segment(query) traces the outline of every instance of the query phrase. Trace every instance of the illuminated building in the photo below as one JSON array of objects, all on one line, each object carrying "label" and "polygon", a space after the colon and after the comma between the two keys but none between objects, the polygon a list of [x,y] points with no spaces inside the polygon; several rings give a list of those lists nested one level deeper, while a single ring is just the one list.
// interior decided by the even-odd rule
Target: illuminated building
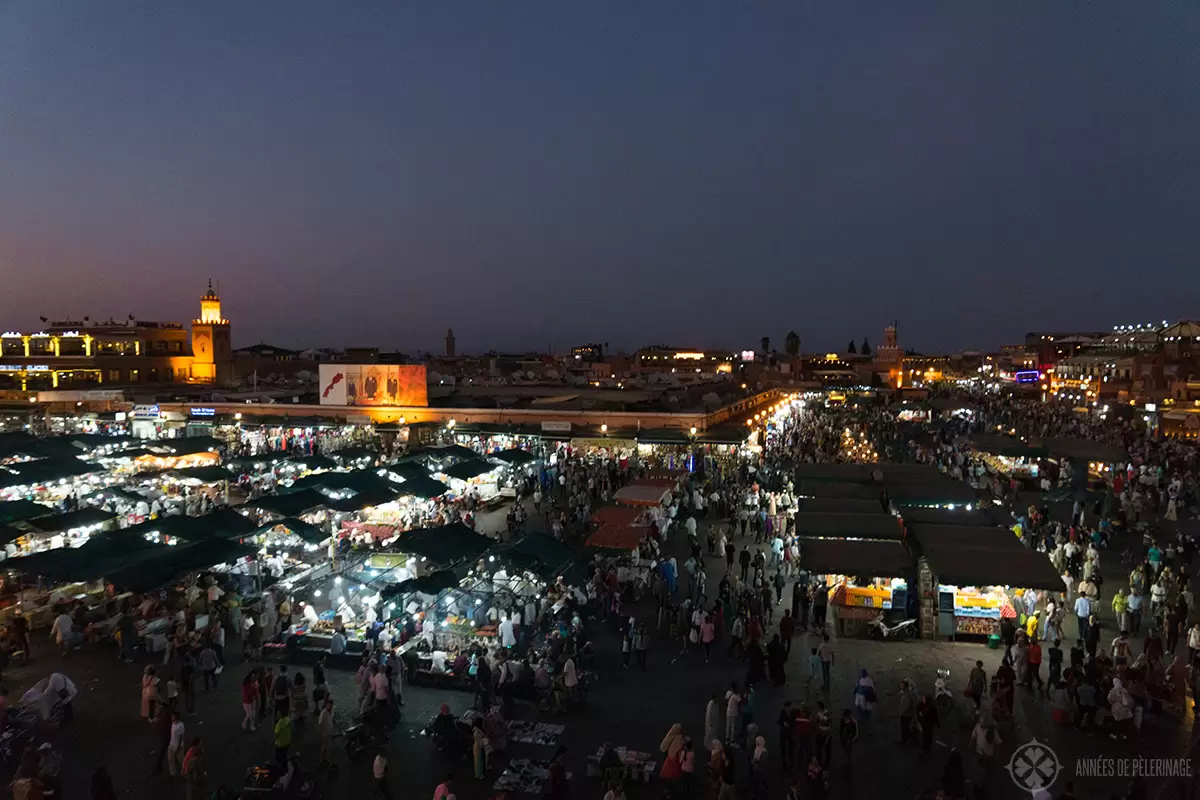
[{"label": "illuminated building", "polygon": [[127,320],[94,323],[87,316],[81,320],[47,321],[46,329],[31,333],[8,331],[0,334],[0,389],[29,391],[137,384],[219,383],[229,379],[231,356],[229,322],[220,316],[220,299],[210,289],[201,299],[201,314],[190,332],[179,322],[137,320],[131,315]]},{"label": "illuminated building", "polygon": [[736,355],[727,351],[704,351],[692,349],[660,346],[649,346],[638,350],[634,358],[637,370],[646,373],[673,372],[678,375],[689,373],[713,374],[731,372]]}]

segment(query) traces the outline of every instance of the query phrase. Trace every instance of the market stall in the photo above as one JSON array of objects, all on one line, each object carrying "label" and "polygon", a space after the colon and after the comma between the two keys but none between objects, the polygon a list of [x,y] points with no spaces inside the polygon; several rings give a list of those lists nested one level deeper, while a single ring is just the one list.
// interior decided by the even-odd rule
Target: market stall
[{"label": "market stall", "polygon": [[99,464],[82,461],[75,456],[39,459],[13,463],[0,468],[0,500],[9,501],[22,499],[49,502],[59,502],[68,497],[85,495],[116,482],[115,478]]},{"label": "market stall", "polygon": [[435,474],[449,483],[451,490],[456,497],[465,498],[469,496],[485,506],[500,499],[498,480],[500,469],[499,465],[477,458],[459,460],[450,466],[438,470]]},{"label": "market stall", "polygon": [[903,538],[903,529],[898,518],[890,514],[878,513],[807,513],[802,511],[794,515],[795,535],[802,537],[817,538],[886,540],[899,540]]},{"label": "market stall", "polygon": [[930,597],[922,597],[922,617],[930,619],[938,636],[952,638],[959,636],[989,637],[998,633],[1001,618],[1018,616],[1016,599],[1027,590],[1063,591],[1064,584],[1046,555],[1026,547],[1007,529],[998,527],[917,524],[910,527],[915,546],[929,570]]},{"label": "market stall", "polygon": [[112,513],[93,508],[83,508],[75,511],[29,519],[14,523],[11,527],[23,533],[18,538],[4,545],[7,558],[66,547],[71,548],[80,547],[97,533],[115,526],[115,517]]},{"label": "market stall", "polygon": [[837,635],[856,635],[865,632],[867,622],[882,615],[886,620],[895,621],[911,618],[916,610],[909,593],[909,582],[915,572],[912,556],[899,541],[890,541],[822,538],[818,539],[800,538],[800,568],[819,578],[828,587],[830,612]]}]

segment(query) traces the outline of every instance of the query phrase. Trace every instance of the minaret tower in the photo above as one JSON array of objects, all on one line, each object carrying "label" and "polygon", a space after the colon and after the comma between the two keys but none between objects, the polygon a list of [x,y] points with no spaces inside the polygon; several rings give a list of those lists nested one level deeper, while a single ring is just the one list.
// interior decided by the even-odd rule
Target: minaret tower
[{"label": "minaret tower", "polygon": [[456,355],[455,338],[453,330],[452,328],[447,331],[445,342],[445,355],[449,358],[454,358]]},{"label": "minaret tower", "polygon": [[200,299],[200,316],[192,322],[192,356],[191,379],[196,382],[224,385],[231,380],[232,355],[230,322],[222,316],[219,297],[209,279],[207,292]]}]

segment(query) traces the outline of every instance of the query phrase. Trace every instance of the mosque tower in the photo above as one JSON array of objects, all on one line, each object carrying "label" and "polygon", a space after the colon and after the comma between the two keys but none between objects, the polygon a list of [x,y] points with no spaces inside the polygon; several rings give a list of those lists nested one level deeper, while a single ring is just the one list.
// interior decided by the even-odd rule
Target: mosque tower
[{"label": "mosque tower", "polygon": [[214,289],[210,278],[207,291],[200,299],[200,317],[192,321],[192,353],[191,378],[193,382],[226,385],[232,377],[232,354],[230,322],[222,316],[219,296]]},{"label": "mosque tower", "polygon": [[445,356],[448,358],[454,358],[456,355],[455,338],[454,333],[452,328],[448,328],[445,340]]}]

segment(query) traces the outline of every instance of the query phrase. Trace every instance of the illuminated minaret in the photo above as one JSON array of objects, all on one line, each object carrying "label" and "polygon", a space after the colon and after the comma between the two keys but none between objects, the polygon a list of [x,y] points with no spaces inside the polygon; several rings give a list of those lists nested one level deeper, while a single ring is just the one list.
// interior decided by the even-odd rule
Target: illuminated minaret
[{"label": "illuminated minaret", "polygon": [[200,299],[200,317],[192,321],[192,356],[191,377],[193,381],[221,385],[228,383],[231,377],[231,330],[229,321],[222,317],[219,297],[214,289],[210,278],[207,291]]}]

